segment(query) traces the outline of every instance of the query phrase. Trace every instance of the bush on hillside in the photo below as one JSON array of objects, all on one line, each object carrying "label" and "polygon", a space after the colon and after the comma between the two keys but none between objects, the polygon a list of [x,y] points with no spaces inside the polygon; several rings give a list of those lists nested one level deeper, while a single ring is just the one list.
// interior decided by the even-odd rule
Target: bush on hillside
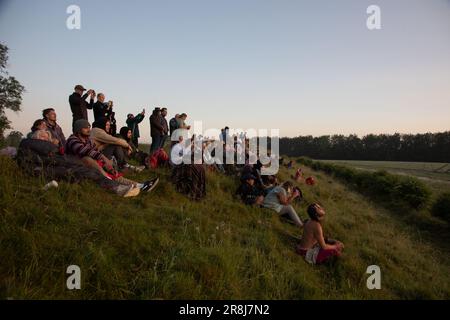
[{"label": "bush on hillside", "polygon": [[446,221],[450,223],[450,193],[442,193],[436,200],[433,205],[432,210],[432,214],[437,217],[441,218]]},{"label": "bush on hillside", "polygon": [[355,186],[361,191],[378,199],[382,199],[385,201],[394,202],[398,204],[405,204],[412,208],[417,209],[427,204],[431,193],[427,187],[422,182],[415,178],[411,177],[407,177],[391,174],[386,171],[382,171],[372,172],[362,171],[344,166],[337,165],[319,161],[314,161],[307,158],[299,158],[297,162],[308,166],[317,171],[322,171]]}]

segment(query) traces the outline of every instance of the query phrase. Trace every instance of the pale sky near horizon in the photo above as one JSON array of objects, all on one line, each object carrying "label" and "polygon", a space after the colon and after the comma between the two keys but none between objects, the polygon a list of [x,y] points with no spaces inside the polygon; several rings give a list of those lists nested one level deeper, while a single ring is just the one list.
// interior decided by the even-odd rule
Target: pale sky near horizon
[{"label": "pale sky near horizon", "polygon": [[[26,134],[34,121],[41,117],[41,109],[54,106],[66,137],[70,135],[71,117],[68,99],[76,83],[106,94],[106,99],[114,101],[118,127],[124,125],[126,114],[135,113],[145,107],[148,115],[141,125],[141,142],[150,141],[148,116],[155,106],[167,106],[170,118],[176,113],[187,112],[188,122],[203,121],[204,128],[278,128],[281,136],[336,134],[399,133],[418,133],[450,130],[450,0],[358,0],[328,1],[203,0],[165,1],[45,0],[0,0],[0,41],[10,48],[9,70],[26,88],[21,113],[7,113],[14,129]],[[66,7],[76,3],[81,9],[81,30],[67,30],[66,25]],[[371,3],[381,7],[381,30],[369,31],[366,26],[367,8]],[[89,111],[89,120],[93,120],[93,113]]]}]

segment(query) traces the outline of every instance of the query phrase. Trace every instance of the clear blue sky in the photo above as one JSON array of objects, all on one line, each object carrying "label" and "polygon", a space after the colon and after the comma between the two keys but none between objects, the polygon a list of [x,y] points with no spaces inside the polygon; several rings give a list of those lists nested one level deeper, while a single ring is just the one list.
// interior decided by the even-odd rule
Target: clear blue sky
[{"label": "clear blue sky", "polygon": [[[0,40],[10,48],[10,72],[26,86],[22,113],[7,113],[15,129],[26,133],[44,107],[54,107],[66,135],[70,134],[71,115],[67,99],[76,83],[106,94],[106,100],[114,99],[119,127],[123,125],[126,114],[146,108],[147,112],[159,105],[169,107],[169,116],[183,112],[189,113],[188,122],[202,120],[205,128],[229,126],[235,128],[279,128],[281,136],[335,134],[395,133],[437,132],[450,129],[450,0],[374,0],[312,1],[216,0],[142,1],[70,0],[11,1],[0,0]],[[370,31],[366,28],[366,8],[372,4],[381,6],[382,30]],[[81,30],[67,30],[66,25],[66,9],[71,3],[81,7]],[[147,118],[141,125],[142,140],[149,141],[149,124]]]}]

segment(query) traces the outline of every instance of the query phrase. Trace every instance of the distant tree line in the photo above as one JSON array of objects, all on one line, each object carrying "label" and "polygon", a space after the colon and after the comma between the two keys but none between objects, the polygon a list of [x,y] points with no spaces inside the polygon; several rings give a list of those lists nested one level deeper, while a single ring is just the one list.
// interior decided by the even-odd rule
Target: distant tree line
[{"label": "distant tree line", "polygon": [[438,133],[414,134],[395,134],[391,135],[383,134],[370,134],[360,138],[356,135],[327,135],[318,137],[308,136],[301,136],[293,138],[280,138],[280,154],[290,156],[304,156],[316,159],[343,160],[368,160],[391,161],[441,162],[450,162],[450,131]]}]

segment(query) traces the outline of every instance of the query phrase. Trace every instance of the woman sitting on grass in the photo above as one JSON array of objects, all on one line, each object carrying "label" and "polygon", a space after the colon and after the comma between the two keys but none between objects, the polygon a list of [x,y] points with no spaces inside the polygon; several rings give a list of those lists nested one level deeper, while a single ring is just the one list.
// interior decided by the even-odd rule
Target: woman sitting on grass
[{"label": "woman sitting on grass", "polygon": [[312,204],[308,206],[307,211],[310,218],[304,225],[304,230],[302,239],[297,248],[297,253],[305,257],[305,259],[308,263],[315,264],[319,264],[329,260],[331,258],[340,256],[344,247],[343,243],[335,240],[324,238],[322,226],[321,222],[323,221],[325,215],[325,211],[319,204]]},{"label": "woman sitting on grass", "polygon": [[132,138],[132,130],[125,126],[120,129],[119,134],[116,138],[120,138],[124,140],[130,145],[131,149],[127,151],[125,155],[127,159],[131,159],[135,160],[140,164],[138,165],[143,165],[147,166],[146,160],[149,155],[146,153],[138,149],[136,145],[133,143]]},{"label": "woman sitting on grass", "polygon": [[46,123],[43,119],[40,119],[35,121],[31,129],[31,133],[29,133],[28,138],[46,141],[53,143],[53,144],[58,145],[60,142],[56,139],[54,139],[51,133],[47,128],[47,124]]},{"label": "woman sitting on grass", "polygon": [[264,200],[263,205],[264,207],[275,210],[277,212],[282,216],[288,216],[299,228],[303,227],[303,223],[300,219],[295,210],[290,203],[295,199],[300,196],[300,192],[296,189],[295,190],[292,182],[286,181],[281,186],[277,186],[272,189],[267,195]]}]

